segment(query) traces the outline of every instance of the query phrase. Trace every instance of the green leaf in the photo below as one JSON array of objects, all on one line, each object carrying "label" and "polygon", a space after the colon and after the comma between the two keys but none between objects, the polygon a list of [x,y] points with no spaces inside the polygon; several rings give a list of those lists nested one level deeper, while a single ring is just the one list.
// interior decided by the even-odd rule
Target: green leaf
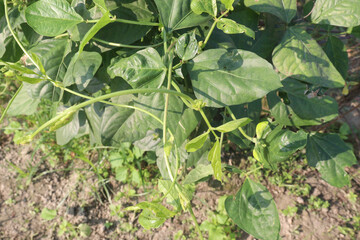
[{"label": "green leaf", "polygon": [[143,209],[143,210],[139,217],[139,223],[146,229],[157,228],[163,224],[167,219],[172,217],[175,216],[175,212],[171,211],[159,203],[155,202],[142,202],[133,207],[128,207],[127,210],[134,210]]},{"label": "green leaf", "polygon": [[348,54],[345,46],[343,42],[338,38],[331,36],[330,36],[327,41],[324,47],[324,50],[328,57],[331,61],[335,67],[337,69],[344,79],[346,79],[348,70],[349,68],[349,63]]},{"label": "green leaf", "polygon": [[217,13],[217,7],[216,0],[192,0],[191,3],[191,9],[194,13],[199,15],[203,13],[204,12],[214,17],[216,17]]},{"label": "green leaf", "polygon": [[335,99],[334,99],[329,96],[317,96],[317,94],[309,92],[307,85],[295,79],[287,78],[282,81],[284,88],[279,90],[279,96],[274,92],[268,94],[267,98],[271,113],[279,124],[299,127],[299,126],[318,125],[331,120],[338,116],[338,105]]},{"label": "green leaf", "polygon": [[166,75],[167,69],[163,63],[161,58],[159,54],[155,49],[151,48],[147,48],[139,51],[133,55],[127,58],[122,58],[118,57],[113,59],[111,64],[108,68],[108,72],[111,78],[114,78],[115,76],[119,76],[123,78],[134,88],[159,88],[162,84],[164,80]]},{"label": "green leaf", "polygon": [[288,76],[319,86],[331,88],[336,88],[344,86],[345,82],[340,74],[333,65],[322,49],[315,40],[312,39],[311,35],[307,34],[306,31],[295,27],[291,27],[286,32],[280,45],[276,47],[273,53],[273,62],[276,68],[282,73]]},{"label": "green leaf", "polygon": [[40,57],[40,60],[44,68],[47,75],[52,79],[56,81],[61,81],[65,75],[66,69],[65,57],[71,50],[71,41],[64,39],[48,39],[42,41],[34,47],[29,50],[29,52],[33,53]]},{"label": "green leaf", "polygon": [[175,51],[178,56],[183,60],[181,61],[187,61],[195,57],[198,51],[198,41],[197,43],[195,32],[191,33],[193,34],[186,33],[180,36],[177,41],[175,47]]},{"label": "green leaf", "polygon": [[164,194],[168,194],[166,196],[167,202],[173,206],[178,210],[181,210],[182,208],[180,202],[179,195],[174,185],[171,190],[170,187],[172,186],[172,182],[169,180],[161,180],[161,178],[158,182],[158,186],[159,190],[160,191]]},{"label": "green leaf", "polygon": [[316,168],[321,174],[322,178],[330,184],[336,187],[342,187],[350,184],[350,178],[344,169],[345,167],[355,165],[357,161],[353,152],[351,148],[347,144],[343,142],[339,135],[335,134],[323,134],[318,133],[314,134],[309,134],[306,149],[306,154],[308,161],[309,165]]},{"label": "green leaf", "polygon": [[256,11],[261,12],[267,12],[272,14],[278,17],[282,20],[288,23],[295,17],[297,9],[297,1],[295,0],[244,0],[245,5]]},{"label": "green leaf", "polygon": [[280,239],[279,233],[280,231],[280,222],[277,209],[271,193],[262,185],[251,180],[252,179],[247,178],[236,195],[235,199],[231,196],[226,199],[225,204],[225,208],[230,218],[242,229],[256,238],[264,240],[276,240]]},{"label": "green leaf", "polygon": [[111,22],[111,20],[109,16],[110,14],[109,12],[105,12],[101,19],[93,26],[91,28],[86,34],[81,41],[79,48],[79,53],[80,55],[85,46],[96,34],[99,31]]},{"label": "green leaf", "polygon": [[69,3],[65,0],[40,0],[31,5],[26,9],[25,14],[27,22],[35,31],[41,35],[48,36],[54,36],[58,35],[62,33],[68,29],[82,22],[83,22],[83,18],[78,14],[76,13],[75,9],[71,7]]},{"label": "green leaf", "polygon": [[56,210],[52,210],[47,208],[43,208],[40,216],[42,219],[47,220],[47,221],[52,220],[57,216],[57,212]]},{"label": "green leaf", "polygon": [[195,95],[198,99],[202,99],[206,104],[206,106],[217,107],[222,107],[232,105],[236,105],[253,101],[261,98],[269,92],[279,88],[282,86],[278,75],[273,69],[272,65],[265,60],[250,52],[242,50],[234,50],[228,51],[224,49],[213,49],[205,51],[192,60],[186,65],[191,79]]},{"label": "green leaf", "polygon": [[221,4],[222,3],[225,5],[226,9],[231,10],[231,11],[234,10],[233,3],[234,5],[234,0],[221,0]]},{"label": "green leaf", "polygon": [[189,173],[185,178],[182,184],[188,184],[195,183],[200,180],[204,178],[214,174],[214,172],[211,164],[207,165],[199,164],[192,170]]},{"label": "green leaf", "polygon": [[245,126],[251,122],[252,120],[249,118],[243,118],[235,120],[226,123],[222,125],[215,128],[214,129],[214,130],[225,133],[233,131],[241,127]]},{"label": "green leaf", "polygon": [[269,126],[269,122],[267,121],[263,121],[259,123],[256,126],[256,133],[257,139],[261,139],[265,137],[265,133],[267,132],[270,127]]},{"label": "green leaf", "polygon": [[223,33],[230,34],[237,34],[244,33],[248,36],[254,39],[255,39],[255,32],[251,29],[230,19],[225,18],[221,18],[217,23],[217,28],[218,28],[225,32]]},{"label": "green leaf", "polygon": [[98,7],[99,7],[100,10],[104,15],[107,11],[108,13],[107,5],[106,7],[105,0],[93,0],[94,4]]},{"label": "green leaf", "polygon": [[197,15],[192,11],[190,6],[191,0],[154,0],[158,9],[160,14],[161,20],[167,32],[169,33],[175,30],[196,26],[200,24],[209,20],[210,18],[209,16],[205,16]]},{"label": "green leaf", "polygon": [[[131,44],[139,40],[145,36],[151,28],[151,26],[138,25],[122,23],[118,22],[114,22],[109,24],[103,28],[96,34],[96,38],[98,38],[109,42],[113,42],[123,44]],[[154,13],[149,9],[149,5],[147,0],[127,1],[122,1],[120,7],[118,2],[106,0],[107,6],[113,16],[119,19],[123,19],[141,22],[142,21],[152,21],[154,17]],[[110,46],[96,43],[107,50],[114,48]]]},{"label": "green leaf", "polygon": [[312,11],[311,18],[313,23],[323,24],[327,24],[335,26],[350,27],[354,27],[360,24],[360,5],[358,0],[317,0]]},{"label": "green leaf", "polygon": [[36,112],[38,104],[40,103],[40,99],[36,99],[29,96],[28,91],[24,85],[10,107],[7,113],[9,116],[26,115],[30,115]]},{"label": "green leaf", "polygon": [[78,227],[78,228],[80,232],[80,236],[85,237],[90,237],[90,236],[92,232],[92,231],[91,227],[87,224],[80,224]]},{"label": "green leaf", "polygon": [[36,84],[42,81],[44,81],[44,79],[36,78],[32,78],[20,75],[16,75],[16,77],[19,81],[26,82],[30,84]]},{"label": "green leaf", "polygon": [[207,139],[209,134],[209,131],[206,132],[198,136],[190,141],[186,144],[185,148],[187,152],[194,152],[201,148],[203,148],[202,147]]},{"label": "green leaf", "polygon": [[64,82],[63,80],[65,86],[69,86],[76,83],[77,87],[79,91],[83,91],[90,83],[98,69],[102,63],[102,58],[100,54],[96,52],[87,52],[83,51],[83,52],[75,54],[70,63],[66,73],[64,77]]},{"label": "green leaf", "polygon": [[214,144],[209,153],[208,158],[208,159],[211,163],[211,165],[213,169],[215,179],[222,181],[222,177],[221,160],[221,146],[219,141],[217,140]]},{"label": "green leaf", "polygon": [[[74,114],[72,120],[67,124],[60,128],[56,130],[56,140],[57,144],[62,145],[64,145],[71,141],[73,138],[77,136],[82,127],[87,127],[86,117],[83,111],[79,111]],[[86,130],[85,128],[85,132],[87,132]]]}]

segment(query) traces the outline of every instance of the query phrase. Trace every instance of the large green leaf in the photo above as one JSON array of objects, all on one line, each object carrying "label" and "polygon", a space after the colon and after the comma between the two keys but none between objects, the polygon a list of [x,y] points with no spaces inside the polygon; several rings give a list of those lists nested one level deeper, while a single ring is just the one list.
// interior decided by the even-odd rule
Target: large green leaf
[{"label": "large green leaf", "polygon": [[56,140],[57,144],[62,145],[64,145],[71,141],[73,138],[83,134],[87,133],[87,126],[86,116],[84,112],[85,111],[79,111],[74,114],[73,119],[69,123],[62,127],[56,130]]},{"label": "large green leaf", "polygon": [[247,178],[237,194],[235,199],[231,196],[226,199],[225,204],[225,208],[230,218],[242,229],[256,238],[264,240],[276,240],[280,239],[279,233],[280,231],[280,222],[277,209],[273,198],[268,190],[260,184],[255,182],[248,178]]},{"label": "large green leaf", "polygon": [[206,106],[219,107],[234,105],[250,102],[261,98],[269,92],[282,87],[279,77],[268,62],[251,52],[240,50],[236,50],[228,51],[224,49],[211,49],[204,52],[191,61],[187,65],[195,94],[198,99],[202,99],[206,104]]},{"label": "large green leaf", "polygon": [[306,148],[306,154],[308,161],[309,165],[316,168],[321,174],[322,178],[330,184],[337,187],[342,187],[350,184],[350,178],[344,169],[345,167],[353,165],[357,163],[356,159],[352,150],[338,135],[334,134],[323,134],[318,133],[309,135]]},{"label": "large green leaf", "polygon": [[[138,25],[122,23],[118,22],[114,22],[109,24],[101,29],[96,35],[95,37],[106,41],[124,44],[131,44],[145,36],[146,34],[151,28],[150,26]],[[118,1],[106,1],[106,2],[108,8],[111,12],[112,15],[119,19],[123,19],[135,21],[152,21],[153,17],[153,12],[149,10],[148,2],[147,0],[127,1],[122,1],[120,6]],[[107,44],[106,47],[110,47]]]},{"label": "large green leaf", "polygon": [[155,0],[155,2],[159,11],[162,22],[165,27],[167,32],[171,32],[175,30],[190,27],[196,26],[210,19],[210,17],[205,17],[200,15],[196,15],[191,9],[190,6],[191,0]]},{"label": "large green leaf", "polygon": [[66,0],[41,0],[31,5],[27,8],[25,13],[26,19],[29,25],[37,32],[41,35],[48,36],[54,36],[58,35],[62,33],[68,29],[82,22],[83,18],[78,14],[76,12]]},{"label": "large green leaf", "polygon": [[354,27],[360,24],[360,5],[358,0],[317,0],[315,3],[314,8],[311,15],[312,22],[322,24],[328,24],[336,26],[350,27]]},{"label": "large green leaf", "polygon": [[275,92],[268,94],[267,98],[271,113],[275,118],[277,122],[283,125],[300,127],[298,126],[318,125],[324,122],[327,122],[335,118],[338,114],[338,105],[335,99],[334,99],[329,96],[319,96],[315,93],[308,92],[308,88],[306,84],[292,78],[287,78],[282,81],[284,86],[281,90],[280,88],[278,96]]},{"label": "large green leaf", "polygon": [[66,71],[65,60],[66,55],[71,51],[71,41],[64,39],[49,39],[42,41],[28,52],[34,53],[40,57],[41,62],[45,70],[47,75],[52,79],[57,81],[62,80],[64,76]]},{"label": "large green leaf", "polygon": [[66,73],[64,77],[64,86],[68,86],[76,83],[77,87],[80,91],[84,90],[90,83],[102,62],[102,58],[100,54],[96,52],[87,52],[83,51],[83,52],[75,54],[70,63]]},{"label": "large green leaf", "polygon": [[288,23],[295,17],[297,9],[297,1],[295,0],[244,0],[245,5],[256,11],[261,12],[267,12],[272,14],[278,17],[284,21]]},{"label": "large green leaf", "polygon": [[344,43],[338,38],[331,36],[330,36],[327,41],[324,47],[324,50],[328,57],[331,61],[337,70],[340,72],[344,79],[346,79],[348,70],[349,68],[349,63],[348,54]]},{"label": "large green leaf", "polygon": [[108,68],[108,72],[111,78],[114,78],[115,76],[119,76],[128,81],[129,84],[134,88],[157,88],[161,86],[164,80],[166,75],[167,69],[163,63],[161,58],[159,54],[155,49],[151,48],[147,48],[139,51],[133,55],[127,58],[123,58],[119,57],[113,59],[111,64]]},{"label": "large green leaf", "polygon": [[295,27],[291,27],[286,32],[281,43],[275,49],[273,53],[273,62],[276,68],[282,73],[286,75],[318,86],[322,86],[330,88],[335,88],[344,86],[345,82],[341,75],[333,65],[322,49],[312,37],[303,30]]}]

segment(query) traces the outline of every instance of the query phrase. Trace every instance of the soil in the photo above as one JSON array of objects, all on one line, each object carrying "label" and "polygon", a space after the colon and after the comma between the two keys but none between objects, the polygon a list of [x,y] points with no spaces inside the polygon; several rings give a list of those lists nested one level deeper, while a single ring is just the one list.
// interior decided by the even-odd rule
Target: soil
[{"label": "soil", "polygon": [[[52,172],[53,168],[49,165],[41,151],[34,152],[33,148],[28,145],[22,146],[14,145],[11,136],[2,135],[0,147],[0,239],[73,239],[77,236],[70,233],[59,236],[59,226],[65,219],[75,226],[84,223],[91,227],[92,233],[87,239],[172,239],[174,235],[181,230],[186,239],[191,239],[195,236],[189,213],[185,213],[167,221],[159,228],[151,231],[143,229],[137,222],[138,214],[130,212],[121,211],[122,217],[112,215],[109,202],[98,196],[94,193],[102,194],[98,186],[96,175],[90,171],[62,171]],[[360,239],[360,233],[344,234],[339,227],[347,227],[355,230],[353,218],[359,216],[360,204],[359,199],[355,202],[351,202],[349,196],[350,191],[359,195],[360,191],[360,165],[355,165],[347,170],[353,177],[351,188],[347,187],[340,189],[331,186],[321,179],[318,173],[310,168],[304,167],[297,174],[301,174],[305,179],[303,183],[309,184],[311,188],[309,196],[296,196],[286,187],[279,187],[266,181],[262,181],[273,195],[280,213],[282,239],[307,239],[311,240]],[[195,214],[199,222],[205,221],[208,217],[208,211],[215,211],[219,197],[225,194],[235,194],[241,184],[241,179],[235,177],[229,182],[222,186],[213,181],[203,182],[197,186],[195,196],[192,202]],[[37,166],[35,176],[50,170],[50,172],[32,180],[25,176],[21,178],[19,173],[9,166],[10,162],[26,172],[31,170],[30,166]],[[329,206],[325,208],[312,209],[308,206],[311,195],[329,202]],[[40,213],[43,208],[54,209],[58,206],[57,216],[54,220],[46,221],[40,217]],[[112,205],[130,206],[144,200],[144,197],[122,198]],[[127,187],[110,179],[109,185],[112,191],[127,193]],[[298,206],[297,215],[283,215],[282,211],[290,206]],[[82,161],[74,159],[72,167],[78,169],[87,167]],[[246,165],[247,163],[237,155],[232,154],[231,161]],[[255,239],[243,232],[240,239]],[[142,189],[137,189],[137,193],[142,193]]]}]

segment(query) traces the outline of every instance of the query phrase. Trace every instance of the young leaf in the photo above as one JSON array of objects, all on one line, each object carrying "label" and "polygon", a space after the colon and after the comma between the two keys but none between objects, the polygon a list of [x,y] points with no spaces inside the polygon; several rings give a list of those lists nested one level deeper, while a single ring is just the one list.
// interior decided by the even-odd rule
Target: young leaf
[{"label": "young leaf", "polygon": [[225,33],[228,34],[237,34],[244,33],[248,36],[254,39],[255,39],[255,32],[251,29],[241,24],[239,24],[233,20],[225,18],[221,18],[217,23],[217,27]]},{"label": "young leaf", "polygon": [[207,106],[216,107],[221,107],[234,105],[251,102],[261,98],[269,92],[282,87],[278,74],[273,70],[273,66],[266,61],[255,54],[250,52],[238,49],[229,51],[220,48],[205,51],[187,63],[187,67],[192,83],[195,95],[199,99],[203,100]]},{"label": "young leaf", "polygon": [[44,81],[44,79],[36,78],[32,78],[21,75],[16,75],[16,78],[21,81],[24,82],[26,82],[30,84],[36,84],[42,81]]},{"label": "young leaf", "polygon": [[92,231],[91,227],[87,224],[80,224],[78,227],[78,228],[80,232],[80,236],[85,237],[90,237],[90,236],[92,232]]},{"label": "young leaf", "polygon": [[161,58],[159,54],[155,49],[151,48],[147,48],[139,51],[133,55],[127,58],[114,58],[108,68],[108,72],[111,78],[115,78],[115,76],[119,76],[123,78],[134,88],[157,88],[161,86],[165,78],[167,69],[163,63]]},{"label": "young leaf", "polygon": [[231,10],[231,11],[234,10],[233,6],[234,0],[221,0],[221,4],[222,3],[225,5],[226,9]]},{"label": "young leaf", "polygon": [[217,140],[214,144],[209,153],[208,158],[208,159],[211,163],[211,165],[213,169],[215,179],[222,181],[222,177],[221,160],[221,149],[220,142]]},{"label": "young leaf", "polygon": [[350,184],[350,179],[348,175],[344,169],[344,167],[351,166],[357,163],[355,156],[353,152],[349,146],[344,143],[342,139],[338,135],[334,134],[323,134],[317,133],[309,135],[306,147],[306,155],[310,166],[315,167],[321,173],[321,177],[330,184],[336,187],[342,187]]},{"label": "young leaf", "polygon": [[199,15],[203,13],[204,12],[214,17],[216,17],[217,13],[217,7],[216,0],[192,0],[191,3],[191,9],[194,13]]},{"label": "young leaf", "polygon": [[181,61],[187,61],[195,57],[198,51],[198,41],[197,43],[195,32],[191,33],[193,34],[186,33],[182,35],[179,37],[175,46],[175,51],[178,56],[183,60]]},{"label": "young leaf", "polygon": [[297,1],[295,0],[245,0],[244,2],[246,6],[256,11],[261,12],[267,12],[272,14],[278,17],[284,21],[288,23],[295,17],[297,9]]},{"label": "young leaf", "polygon": [[270,129],[269,124],[269,122],[267,121],[263,121],[259,123],[258,123],[256,127],[256,133],[257,139],[263,139],[261,138],[265,137],[265,133]]},{"label": "young leaf", "polygon": [[48,221],[54,219],[56,217],[57,213],[57,211],[56,210],[52,210],[47,208],[43,208],[43,209],[40,216],[41,216],[41,218]]},{"label": "young leaf", "polygon": [[271,194],[264,186],[251,180],[252,179],[247,178],[236,195],[235,199],[231,196],[226,199],[225,204],[225,208],[230,218],[242,229],[256,238],[264,240],[277,240],[281,237],[279,236],[280,228],[280,222],[278,212],[275,203]]},{"label": "young leaf", "polygon": [[252,121],[250,118],[243,118],[235,120],[226,123],[222,125],[215,128],[213,129],[224,133],[234,131],[234,130],[240,128],[238,127],[242,127],[246,125]]},{"label": "young leaf", "polygon": [[78,14],[76,13],[75,9],[71,7],[69,3],[65,0],[41,0],[32,4],[26,8],[25,15],[27,22],[35,31],[41,35],[48,36],[55,36],[60,34],[79,23],[83,22],[83,18]]},{"label": "young leaf", "polygon": [[293,78],[319,86],[330,88],[344,87],[345,81],[333,65],[322,49],[314,39],[304,30],[294,27],[290,27],[285,34],[281,43],[273,50],[273,62],[276,68],[282,73]]},{"label": "young leaf", "polygon": [[209,131],[208,131],[204,133],[191,140],[186,144],[185,148],[187,152],[194,152],[201,148],[204,144],[209,135]]},{"label": "young leaf", "polygon": [[317,0],[312,11],[311,18],[312,22],[319,24],[327,24],[335,26],[350,27],[354,27],[360,25],[360,5],[358,0]]},{"label": "young leaf", "polygon": [[109,12],[105,12],[101,18],[86,34],[83,38],[80,44],[79,49],[79,53],[80,55],[83,50],[83,49],[88,42],[95,36],[95,34],[108,24],[112,21],[111,20],[109,16],[110,14]]}]

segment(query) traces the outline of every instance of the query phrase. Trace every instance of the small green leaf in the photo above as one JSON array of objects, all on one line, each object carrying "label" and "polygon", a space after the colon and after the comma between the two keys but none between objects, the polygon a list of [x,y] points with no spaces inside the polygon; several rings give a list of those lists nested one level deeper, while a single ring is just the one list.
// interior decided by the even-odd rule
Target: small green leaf
[{"label": "small green leaf", "polygon": [[353,165],[357,163],[356,157],[350,147],[341,139],[339,135],[335,134],[323,134],[318,133],[309,135],[306,148],[306,155],[310,166],[315,167],[321,173],[321,177],[330,184],[336,187],[342,187],[350,184],[350,178],[344,169],[345,167]]},{"label": "small green leaf", "polygon": [[103,16],[101,18],[86,34],[83,38],[80,44],[79,49],[79,53],[80,55],[83,50],[83,49],[88,42],[94,37],[96,33],[111,22],[111,20],[109,16],[110,14],[109,12],[105,12]]},{"label": "small green leaf", "polygon": [[192,0],[191,3],[191,9],[194,13],[199,15],[203,13],[204,12],[214,17],[216,17],[217,13],[217,7],[216,0]]},{"label": "small green leaf", "polygon": [[256,127],[256,133],[257,139],[261,139],[263,138],[265,134],[263,133],[267,132],[270,127],[269,126],[269,122],[267,121],[263,121],[259,123],[258,123]]},{"label": "small green leaf", "polygon": [[244,33],[248,36],[254,39],[255,39],[255,32],[251,29],[241,24],[239,24],[233,20],[225,18],[221,18],[217,23],[217,27],[225,33],[228,34],[237,34]]},{"label": "small green leaf", "polygon": [[208,158],[208,159],[211,163],[211,165],[213,169],[215,179],[222,181],[222,177],[221,160],[221,149],[220,142],[217,140],[214,144],[209,153]]},{"label": "small green leaf", "polygon": [[209,131],[206,132],[198,136],[190,141],[186,144],[185,148],[187,152],[194,152],[201,148],[204,144],[206,140],[208,137]]},{"label": "small green leaf", "polygon": [[92,232],[92,231],[91,227],[87,224],[80,224],[78,227],[78,228],[80,232],[80,236],[85,237],[90,237],[90,236]]},{"label": "small green leaf", "polygon": [[43,209],[40,216],[41,216],[41,218],[48,221],[54,219],[56,217],[57,213],[57,211],[56,210],[52,210],[47,208],[43,208]]},{"label": "small green leaf", "polygon": [[222,125],[215,128],[213,129],[224,133],[233,131],[239,128],[240,127],[246,126],[248,124],[252,121],[250,118],[243,118],[235,120],[226,123]]},{"label": "small green leaf", "polygon": [[226,199],[225,204],[225,208],[230,218],[242,229],[256,238],[264,240],[277,240],[281,237],[279,236],[280,228],[280,222],[278,212],[275,203],[271,194],[266,188],[259,183],[257,183],[248,178],[247,177],[241,188],[236,195],[235,199],[231,196]]},{"label": "small green leaf", "polygon": [[233,6],[234,0],[221,0],[221,4],[222,3],[225,5],[226,9],[231,10],[231,11],[234,10]]},{"label": "small green leaf", "polygon": [[32,84],[36,84],[42,81],[44,81],[44,79],[36,78],[32,78],[20,75],[16,75],[16,77],[19,81],[26,82]]},{"label": "small green leaf", "polygon": [[83,18],[78,14],[76,13],[75,9],[71,7],[69,3],[65,0],[41,0],[32,4],[26,8],[25,15],[27,22],[35,31],[41,35],[48,36],[55,36],[60,34],[79,23],[83,22]]},{"label": "small green leaf", "polygon": [[183,60],[181,61],[187,61],[195,57],[198,51],[198,41],[197,43],[195,32],[191,33],[193,34],[186,33],[182,35],[179,37],[175,46],[175,51],[178,56]]}]

